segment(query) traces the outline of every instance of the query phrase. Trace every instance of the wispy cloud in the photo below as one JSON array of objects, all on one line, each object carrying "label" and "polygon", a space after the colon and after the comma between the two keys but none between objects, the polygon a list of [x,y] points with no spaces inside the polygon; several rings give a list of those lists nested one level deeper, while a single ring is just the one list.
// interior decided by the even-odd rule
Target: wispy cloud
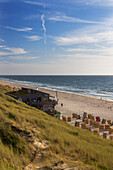
[{"label": "wispy cloud", "polygon": [[55,44],[56,44],[59,46],[61,46],[62,52],[61,50],[62,53],[58,55],[58,58],[67,59],[67,62],[69,59],[73,61],[76,60],[82,61],[83,59],[84,61],[84,62],[88,59],[95,60],[95,66],[97,60],[101,62],[104,61],[106,66],[106,64],[108,64],[113,61],[112,57],[113,55],[113,29],[112,17],[108,19],[107,20],[102,22],[106,22],[108,24],[101,25],[95,24],[97,25],[89,25],[85,27],[67,32],[63,33],[61,36],[55,37],[51,37],[49,38],[53,38]]},{"label": "wispy cloud", "polygon": [[113,6],[113,0],[75,0],[77,1],[73,0],[71,1],[72,5],[74,3],[75,4],[76,3],[89,6],[95,6],[93,5],[98,6],[107,6],[105,7],[109,6]]},{"label": "wispy cloud", "polygon": [[23,56],[9,56],[8,58],[15,60],[33,60],[41,58],[39,57],[35,57]]},{"label": "wispy cloud", "polygon": [[33,35],[35,36],[23,36],[26,38],[31,41],[37,41],[42,39],[42,37],[40,36]]},{"label": "wispy cloud", "polygon": [[65,15],[59,14],[61,15],[57,15],[49,17],[48,16],[48,20],[54,21],[67,22],[78,23],[76,22],[80,23],[84,23],[95,24],[99,24],[99,22],[93,21],[84,20],[79,18],[71,17]]},{"label": "wispy cloud", "polygon": [[55,42],[54,40],[54,42],[58,45],[64,46],[67,45],[81,44],[86,43],[94,43],[98,42],[98,39],[92,36],[86,35],[82,36],[80,36],[76,37],[78,36],[64,37],[54,37]]},{"label": "wispy cloud", "polygon": [[113,0],[91,0],[93,1],[88,0],[87,2],[86,0],[86,5],[93,5],[106,6],[113,6]]},{"label": "wispy cloud", "polygon": [[32,31],[32,28],[27,27],[21,28],[16,28],[7,26],[4,28],[9,29],[22,32]]},{"label": "wispy cloud", "polygon": [[112,45],[113,43],[113,24],[112,22],[113,18],[111,17],[112,18],[105,19],[101,22],[105,25],[103,26],[102,24],[90,25],[86,26],[86,27],[74,30],[64,33],[63,34],[63,35],[57,37],[53,37],[54,43],[61,46],[72,45],[78,44],[79,45],[84,44],[86,46],[88,44],[94,44],[92,45],[96,44],[99,45],[104,44],[104,46]]},{"label": "wispy cloud", "polygon": [[4,40],[2,39],[0,39],[0,42],[4,42]]},{"label": "wispy cloud", "polygon": [[10,51],[14,54],[24,54],[29,52],[26,51],[22,48],[13,48],[5,47],[7,48],[3,48]]},{"label": "wispy cloud", "polygon": [[96,54],[98,57],[98,55],[107,56],[113,56],[113,48],[111,47],[94,47],[96,48],[91,47],[89,48],[68,48],[63,50],[69,53],[65,55],[70,55],[83,54],[81,55],[86,54],[88,54],[89,56],[89,54],[93,56],[94,55]]},{"label": "wispy cloud", "polygon": [[28,4],[41,6],[43,7],[47,7],[47,4],[39,2],[33,1],[23,1]]},{"label": "wispy cloud", "polygon": [[1,45],[0,44],[0,48],[5,48],[7,46]]},{"label": "wispy cloud", "polygon": [[79,53],[75,54],[77,53],[73,54],[61,54],[57,55],[59,61],[60,60],[72,60],[73,62],[73,59],[80,59],[80,58],[84,59],[89,58],[89,59],[96,58],[101,58],[104,56],[100,55],[94,55],[96,54],[92,55],[90,54],[86,54],[82,55],[84,54],[82,53],[77,54]]},{"label": "wispy cloud", "polygon": [[43,13],[41,16],[42,25],[44,32],[44,42],[46,45],[46,33],[45,20],[45,15]]},{"label": "wispy cloud", "polygon": [[29,53],[22,48],[16,48],[4,47],[3,49],[7,51],[2,51],[0,52],[0,56],[14,55],[24,54]]},{"label": "wispy cloud", "polygon": [[93,49],[83,48],[66,48],[68,49],[64,49],[64,51],[69,52],[97,52],[102,50]]}]

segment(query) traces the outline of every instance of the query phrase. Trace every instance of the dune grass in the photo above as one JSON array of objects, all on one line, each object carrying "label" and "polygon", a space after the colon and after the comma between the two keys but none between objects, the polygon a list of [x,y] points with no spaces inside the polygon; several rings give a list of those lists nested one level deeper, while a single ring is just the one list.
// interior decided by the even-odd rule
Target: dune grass
[{"label": "dune grass", "polygon": [[70,125],[62,121],[50,116],[43,112],[35,108],[31,107],[8,96],[3,93],[13,90],[8,87],[2,86],[0,84],[0,168],[4,170],[5,169],[21,169],[33,161],[34,157],[34,153],[35,149],[33,143],[34,137],[40,139],[41,141],[45,140],[49,141],[49,148],[45,154],[44,152],[42,164],[44,165],[51,166],[55,163],[60,162],[66,162],[70,166],[75,166],[84,168],[89,169],[113,169],[113,142],[109,140],[106,140],[94,135],[87,131],[83,131],[83,130]]}]

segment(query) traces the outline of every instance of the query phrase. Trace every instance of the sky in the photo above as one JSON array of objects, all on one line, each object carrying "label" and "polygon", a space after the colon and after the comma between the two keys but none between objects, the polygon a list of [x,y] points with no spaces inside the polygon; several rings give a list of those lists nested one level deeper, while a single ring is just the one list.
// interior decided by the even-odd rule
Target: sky
[{"label": "sky", "polygon": [[0,0],[0,75],[113,75],[113,0]]}]

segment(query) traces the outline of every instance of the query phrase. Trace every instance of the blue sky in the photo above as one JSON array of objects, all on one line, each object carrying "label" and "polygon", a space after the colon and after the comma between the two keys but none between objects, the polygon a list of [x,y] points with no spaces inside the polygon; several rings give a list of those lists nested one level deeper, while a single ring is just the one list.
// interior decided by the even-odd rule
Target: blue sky
[{"label": "blue sky", "polygon": [[0,74],[26,74],[43,75],[47,74],[66,75],[113,75],[113,0],[52,0],[0,0]]}]

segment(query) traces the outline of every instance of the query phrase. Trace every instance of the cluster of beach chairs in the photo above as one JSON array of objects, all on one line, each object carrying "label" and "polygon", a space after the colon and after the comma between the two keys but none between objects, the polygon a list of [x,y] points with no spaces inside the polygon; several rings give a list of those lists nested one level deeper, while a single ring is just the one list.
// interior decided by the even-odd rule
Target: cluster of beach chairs
[{"label": "cluster of beach chairs", "polygon": [[74,113],[72,113],[72,116],[65,116],[59,115],[59,119],[60,119],[69,123],[75,126],[83,129],[92,132],[92,133],[102,137],[105,139],[109,139],[113,141],[113,122],[110,120],[105,119],[107,118],[102,119],[98,116],[95,117],[93,114],[89,114],[85,112],[81,115]]}]

